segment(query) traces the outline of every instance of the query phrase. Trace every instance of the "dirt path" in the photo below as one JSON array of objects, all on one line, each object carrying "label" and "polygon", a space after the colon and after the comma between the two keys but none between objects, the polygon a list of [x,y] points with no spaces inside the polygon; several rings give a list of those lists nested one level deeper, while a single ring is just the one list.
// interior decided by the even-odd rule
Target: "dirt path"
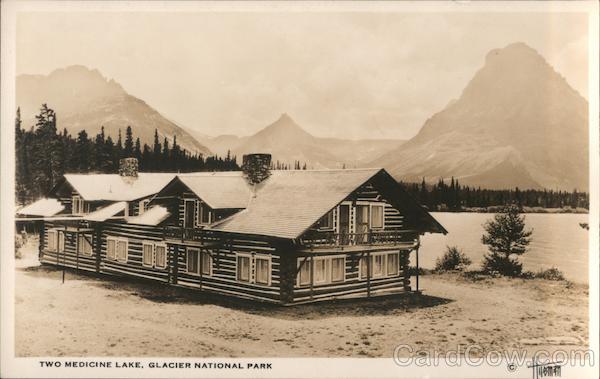
[{"label": "dirt path", "polygon": [[458,345],[476,344],[487,350],[499,350],[521,348],[531,351],[542,348],[553,350],[561,345],[568,350],[587,347],[588,324],[587,288],[560,281],[491,279],[477,282],[469,281],[456,275],[431,275],[420,278],[425,295],[419,304],[413,304],[405,298],[372,299],[349,302],[326,303],[286,308],[269,306],[209,296],[150,283],[138,283],[77,274],[67,271],[65,284],[61,282],[62,270],[37,265],[35,241],[30,241],[23,250],[25,258],[18,260],[16,279],[16,351],[18,356],[128,356],[197,357],[218,356],[231,357],[282,356],[390,357],[398,344],[412,345],[415,350],[436,349],[441,352],[457,349]]}]

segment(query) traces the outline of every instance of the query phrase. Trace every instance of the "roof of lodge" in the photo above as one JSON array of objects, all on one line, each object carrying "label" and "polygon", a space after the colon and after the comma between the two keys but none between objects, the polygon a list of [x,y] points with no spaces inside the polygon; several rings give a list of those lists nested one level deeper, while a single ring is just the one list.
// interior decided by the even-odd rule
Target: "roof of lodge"
[{"label": "roof of lodge", "polygon": [[152,195],[158,192],[178,174],[172,173],[139,173],[137,178],[132,178],[124,177],[118,174],[65,174],[64,176],[67,182],[81,195],[84,200],[93,201],[103,200],[116,201],[131,201]]},{"label": "roof of lodge", "polygon": [[235,208],[239,209],[247,207],[252,195],[251,187],[247,183],[241,171],[231,171],[229,172],[209,172],[182,174],[177,175],[177,179],[181,181],[186,186],[213,209]]},{"label": "roof of lodge", "polygon": [[285,238],[297,238],[321,217],[343,200],[357,188],[378,173],[382,169],[352,169],[350,170],[293,170],[273,171],[270,177],[257,186],[256,195],[251,198],[246,208],[212,227],[212,229],[229,232],[263,235]]},{"label": "roof of lodge", "polygon": [[64,210],[64,206],[56,199],[48,198],[42,198],[18,210],[16,214],[27,216],[37,216],[48,217],[53,216],[59,213]]}]

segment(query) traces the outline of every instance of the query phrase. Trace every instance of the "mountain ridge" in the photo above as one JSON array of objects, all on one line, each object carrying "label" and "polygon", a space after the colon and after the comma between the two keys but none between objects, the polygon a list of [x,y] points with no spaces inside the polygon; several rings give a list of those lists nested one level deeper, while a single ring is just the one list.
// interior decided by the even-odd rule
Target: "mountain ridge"
[{"label": "mountain ridge", "polygon": [[56,112],[59,131],[65,129],[73,135],[84,129],[91,136],[97,134],[104,125],[106,135],[116,140],[120,129],[123,137],[127,126],[131,126],[135,137],[139,137],[142,144],[146,143],[152,147],[154,136],[154,130],[157,128],[161,142],[166,136],[171,144],[175,135],[179,146],[191,152],[206,155],[211,154],[210,150],[201,144],[184,129],[158,112],[143,100],[127,93],[121,85],[113,79],[107,79],[96,69],[90,69],[80,64],[57,69],[46,75],[23,74],[16,77],[16,94],[17,104],[20,108],[24,127],[35,125],[35,116],[44,102]]},{"label": "mountain ridge", "polygon": [[389,152],[374,160],[371,164],[385,167],[398,179],[409,181],[436,181],[440,178],[457,177],[462,183],[489,188],[546,188],[571,190],[575,189],[588,190],[587,101],[556,72],[537,51],[523,43],[515,43],[500,49],[493,49],[486,56],[485,63],[464,88],[460,97],[426,120],[419,133],[396,150]]}]

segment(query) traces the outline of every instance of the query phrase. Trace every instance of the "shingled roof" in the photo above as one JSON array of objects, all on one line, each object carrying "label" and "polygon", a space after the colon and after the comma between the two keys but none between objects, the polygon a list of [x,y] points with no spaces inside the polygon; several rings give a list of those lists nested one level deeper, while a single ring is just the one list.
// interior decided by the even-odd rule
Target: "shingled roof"
[{"label": "shingled roof", "polygon": [[158,192],[170,181],[177,175],[173,173],[139,173],[137,178],[123,177],[117,174],[65,174],[64,178],[84,200],[93,201],[103,200],[114,201],[131,201],[152,195]]},{"label": "shingled roof", "polygon": [[392,204],[405,214],[409,214],[417,221],[416,229],[421,231],[446,233],[445,229],[399,186],[397,182],[382,169],[355,169],[351,170],[313,170],[273,171],[271,177],[260,184],[255,195],[248,204],[247,208],[213,226],[212,229],[227,232],[262,235],[291,239],[298,238],[325,214],[346,198],[363,184],[370,180],[382,188]]},{"label": "shingled roof", "polygon": [[221,209],[232,208],[239,209],[247,207],[252,195],[251,187],[247,183],[241,171],[234,171],[232,172],[211,172],[183,174],[179,174],[175,180],[179,180],[213,209]]}]

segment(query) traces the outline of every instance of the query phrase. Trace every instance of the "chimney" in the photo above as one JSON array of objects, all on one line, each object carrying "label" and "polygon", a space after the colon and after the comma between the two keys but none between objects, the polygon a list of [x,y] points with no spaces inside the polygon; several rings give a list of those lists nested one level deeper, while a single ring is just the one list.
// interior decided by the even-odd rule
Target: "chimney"
[{"label": "chimney", "polygon": [[271,154],[248,154],[243,156],[243,160],[242,169],[245,177],[249,184],[255,185],[261,182],[269,177],[271,173],[270,172]]},{"label": "chimney", "polygon": [[132,178],[138,178],[138,159],[131,157],[127,158],[120,159],[119,164],[119,175],[123,177]]}]

